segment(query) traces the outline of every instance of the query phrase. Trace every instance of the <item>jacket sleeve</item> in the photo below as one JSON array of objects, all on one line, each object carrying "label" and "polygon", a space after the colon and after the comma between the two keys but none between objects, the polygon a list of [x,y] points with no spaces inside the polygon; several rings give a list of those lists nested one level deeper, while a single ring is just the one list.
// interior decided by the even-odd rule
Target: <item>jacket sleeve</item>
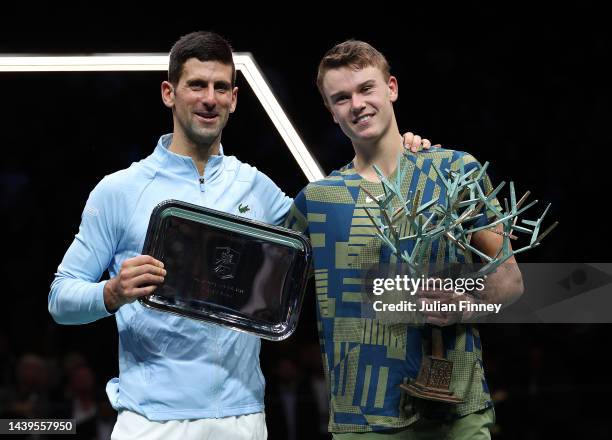
[{"label": "jacket sleeve", "polygon": [[103,296],[104,281],[100,282],[101,277],[110,264],[115,254],[120,236],[119,218],[122,213],[119,202],[120,194],[105,177],[92,191],[84,208],[78,233],[64,256],[52,283],[48,299],[48,309],[54,320],[61,324],[82,324],[92,322],[110,315],[105,306]]},{"label": "jacket sleeve", "polygon": [[281,225],[283,224],[291,206],[293,200],[289,197],[266,175],[264,173],[258,172],[257,177],[259,181],[259,188],[262,200],[265,200],[265,222],[274,225]]}]

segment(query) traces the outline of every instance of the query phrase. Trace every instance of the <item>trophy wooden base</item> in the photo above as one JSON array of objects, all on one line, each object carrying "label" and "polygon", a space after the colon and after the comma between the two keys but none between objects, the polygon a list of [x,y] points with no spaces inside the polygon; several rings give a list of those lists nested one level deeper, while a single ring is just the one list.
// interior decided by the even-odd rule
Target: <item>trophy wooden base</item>
[{"label": "trophy wooden base", "polygon": [[400,385],[400,388],[404,390],[410,395],[414,397],[446,403],[462,403],[463,399],[456,396],[451,392],[449,388],[451,380],[453,365],[452,361],[443,358],[432,356],[425,356],[422,361],[419,373],[417,379],[407,384]]}]

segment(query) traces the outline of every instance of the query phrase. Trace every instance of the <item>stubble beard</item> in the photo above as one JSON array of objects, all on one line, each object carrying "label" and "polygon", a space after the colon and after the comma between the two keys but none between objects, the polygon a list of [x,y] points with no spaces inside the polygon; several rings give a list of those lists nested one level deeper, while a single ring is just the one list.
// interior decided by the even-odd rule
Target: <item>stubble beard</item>
[{"label": "stubble beard", "polygon": [[209,149],[216,140],[220,138],[221,133],[222,129],[216,130],[200,130],[195,121],[190,124],[181,124],[185,136],[189,141],[200,149],[202,148]]}]

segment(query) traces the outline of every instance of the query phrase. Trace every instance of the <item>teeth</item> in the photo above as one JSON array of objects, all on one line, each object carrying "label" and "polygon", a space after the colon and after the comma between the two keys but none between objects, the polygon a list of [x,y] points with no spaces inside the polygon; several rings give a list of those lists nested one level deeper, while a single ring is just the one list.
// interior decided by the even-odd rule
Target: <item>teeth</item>
[{"label": "teeth", "polygon": [[357,123],[368,120],[372,117],[369,115],[365,115],[361,117],[360,117],[355,120],[355,123]]}]

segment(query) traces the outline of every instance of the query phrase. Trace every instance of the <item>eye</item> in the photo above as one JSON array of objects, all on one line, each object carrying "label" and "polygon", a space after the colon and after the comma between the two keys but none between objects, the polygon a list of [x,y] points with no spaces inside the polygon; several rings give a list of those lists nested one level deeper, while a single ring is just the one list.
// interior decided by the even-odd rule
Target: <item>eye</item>
[{"label": "eye", "polygon": [[336,97],[334,101],[337,104],[345,102],[349,99],[348,96],[342,95],[337,97]]},{"label": "eye", "polygon": [[195,92],[198,92],[204,88],[204,84],[200,83],[202,82],[197,82],[195,81],[186,85],[190,88],[188,89],[191,90]]},{"label": "eye", "polygon": [[217,93],[221,93],[223,94],[229,91],[230,89],[230,85],[227,83],[223,82],[219,82],[215,84],[215,90]]}]

